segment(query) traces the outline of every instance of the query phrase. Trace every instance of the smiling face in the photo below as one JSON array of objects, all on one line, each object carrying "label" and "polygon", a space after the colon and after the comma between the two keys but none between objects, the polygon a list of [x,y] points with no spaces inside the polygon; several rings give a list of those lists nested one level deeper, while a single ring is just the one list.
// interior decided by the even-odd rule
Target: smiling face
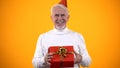
[{"label": "smiling face", "polygon": [[59,6],[55,6],[57,7],[53,7],[53,8],[51,12],[52,12],[51,17],[52,20],[54,24],[54,27],[59,30],[63,30],[66,26],[67,22],[69,18],[69,16],[67,10],[66,11],[63,7]]}]

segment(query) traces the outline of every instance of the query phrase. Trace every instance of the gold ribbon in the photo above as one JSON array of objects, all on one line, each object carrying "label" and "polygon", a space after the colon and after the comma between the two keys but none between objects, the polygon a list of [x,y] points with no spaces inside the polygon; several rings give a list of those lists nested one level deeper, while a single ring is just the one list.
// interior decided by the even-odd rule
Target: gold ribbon
[{"label": "gold ribbon", "polygon": [[64,58],[68,55],[66,54],[74,54],[74,52],[68,52],[67,49],[61,46],[58,50],[59,51],[54,52],[54,54],[56,54],[60,55],[60,59],[61,57],[60,61],[61,59],[60,65],[62,68],[62,64],[63,58]]},{"label": "gold ribbon", "polygon": [[61,56],[61,58],[63,58],[67,56],[67,54],[73,54],[75,52],[67,52],[67,49],[61,46],[56,53],[57,54]]}]

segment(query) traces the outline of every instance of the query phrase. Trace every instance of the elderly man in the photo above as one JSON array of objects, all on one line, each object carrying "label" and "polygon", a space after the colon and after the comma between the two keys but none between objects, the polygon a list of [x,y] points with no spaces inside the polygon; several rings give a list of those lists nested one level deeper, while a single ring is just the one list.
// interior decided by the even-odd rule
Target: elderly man
[{"label": "elderly man", "polygon": [[68,29],[66,25],[67,25],[67,22],[70,16],[69,17],[69,12],[68,12],[66,0],[62,0],[59,4],[53,6],[51,10],[51,18],[53,22],[54,26],[54,29],[49,31],[45,33],[40,35],[38,39],[37,46],[36,44],[36,49],[33,60],[32,61],[33,64],[35,68],[49,68],[50,66],[50,61],[53,57],[53,53],[48,53],[48,48],[51,46],[56,46],[61,45],[61,46],[65,45],[63,46],[69,45],[73,45],[74,49],[74,68],[78,68],[81,66],[79,65],[85,66],[89,66],[91,62],[91,59],[87,51],[84,39],[82,35],[77,33],[78,32],[74,32]]}]

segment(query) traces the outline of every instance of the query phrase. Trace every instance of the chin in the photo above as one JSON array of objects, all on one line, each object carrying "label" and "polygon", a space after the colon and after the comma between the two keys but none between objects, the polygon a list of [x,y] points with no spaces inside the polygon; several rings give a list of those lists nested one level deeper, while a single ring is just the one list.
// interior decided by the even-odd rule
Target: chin
[{"label": "chin", "polygon": [[62,27],[56,26],[56,29],[61,30],[65,29],[65,26],[60,26]]}]

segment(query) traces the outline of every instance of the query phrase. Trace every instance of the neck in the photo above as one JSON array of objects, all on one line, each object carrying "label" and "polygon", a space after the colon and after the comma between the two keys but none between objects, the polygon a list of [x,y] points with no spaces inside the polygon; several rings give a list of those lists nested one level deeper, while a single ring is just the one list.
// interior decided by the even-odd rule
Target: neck
[{"label": "neck", "polygon": [[57,31],[63,31],[67,28],[66,27],[61,29],[55,28]]}]

